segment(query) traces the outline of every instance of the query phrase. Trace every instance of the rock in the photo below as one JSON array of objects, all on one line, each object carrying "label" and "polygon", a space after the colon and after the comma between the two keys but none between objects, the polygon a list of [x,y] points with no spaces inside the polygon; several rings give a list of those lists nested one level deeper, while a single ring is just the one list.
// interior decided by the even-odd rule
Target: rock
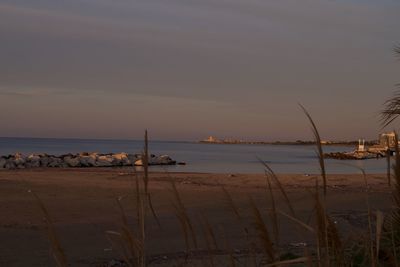
[{"label": "rock", "polygon": [[154,165],[172,165],[176,164],[176,161],[172,160],[168,155],[162,155],[158,157],[153,158],[151,164]]},{"label": "rock", "polygon": [[33,154],[29,155],[26,159],[26,161],[25,165],[27,168],[31,168],[40,167],[41,162],[40,161],[40,156]]},{"label": "rock", "polygon": [[15,162],[14,164],[14,159],[12,158],[10,158],[6,160],[6,165],[5,163],[4,168],[9,169],[15,169],[16,167]]},{"label": "rock", "polygon": [[40,158],[40,165],[43,167],[48,167],[49,163],[50,163],[50,159],[48,155],[44,154],[45,155],[41,155]]},{"label": "rock", "polygon": [[49,160],[49,162],[47,166],[50,167],[54,168],[58,168],[63,166],[63,160],[61,158],[55,157],[50,157]]},{"label": "rock", "polygon": [[137,154],[128,154],[128,156],[127,156],[131,164],[135,162],[139,157],[138,158]]},{"label": "rock", "polygon": [[144,164],[142,160],[143,159],[138,159],[134,162],[134,166],[143,166]]},{"label": "rock", "polygon": [[[172,165],[176,164],[176,161],[172,160],[168,155],[162,155],[157,157],[153,155],[151,155],[148,162],[148,165]],[[135,167],[136,166],[143,166],[143,160],[140,158],[134,162]]]},{"label": "rock", "polygon": [[5,167],[7,161],[4,157],[0,157],[0,169]]},{"label": "rock", "polygon": [[96,162],[96,166],[99,167],[108,167],[113,166],[112,161],[113,163],[113,157],[111,156],[106,155],[102,155],[98,157]]},{"label": "rock", "polygon": [[127,153],[116,153],[118,154],[113,154],[113,165],[118,165],[127,166],[131,165],[131,161],[129,160],[128,155]]},{"label": "rock", "polygon": [[25,161],[25,157],[20,153],[16,153],[14,156],[14,164],[17,166],[24,165],[26,160]]},{"label": "rock", "polygon": [[80,166],[80,161],[79,157],[75,157],[67,156],[63,158],[63,161],[70,167],[76,167]]},{"label": "rock", "polygon": [[91,154],[93,155],[84,155],[79,157],[79,159],[81,166],[85,167],[89,167],[96,166],[96,162],[97,156],[96,154]]}]

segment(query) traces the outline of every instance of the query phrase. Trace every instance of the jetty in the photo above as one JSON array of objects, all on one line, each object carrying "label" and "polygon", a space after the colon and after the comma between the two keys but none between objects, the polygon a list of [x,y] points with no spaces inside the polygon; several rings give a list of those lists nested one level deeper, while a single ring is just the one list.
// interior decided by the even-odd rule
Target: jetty
[{"label": "jetty", "polygon": [[396,149],[396,145],[398,146],[395,141],[395,132],[390,132],[388,133],[383,133],[379,135],[378,143],[374,144],[369,147],[366,146],[365,140],[361,139],[359,140],[357,148],[355,150],[347,152],[339,152],[325,153],[323,157],[328,158],[343,160],[357,160],[370,159],[384,157],[389,156],[394,154]]},{"label": "jetty", "polygon": [[[105,167],[134,166],[144,166],[142,154],[114,153],[103,154],[99,153],[93,153],[83,152],[83,153],[59,155],[59,156],[44,154],[46,153],[25,155],[18,153],[12,155],[0,156],[0,169],[14,169],[37,168],[61,168]],[[168,155],[161,155],[157,156],[152,154],[148,158],[148,165],[175,165],[176,161],[171,159]]]}]

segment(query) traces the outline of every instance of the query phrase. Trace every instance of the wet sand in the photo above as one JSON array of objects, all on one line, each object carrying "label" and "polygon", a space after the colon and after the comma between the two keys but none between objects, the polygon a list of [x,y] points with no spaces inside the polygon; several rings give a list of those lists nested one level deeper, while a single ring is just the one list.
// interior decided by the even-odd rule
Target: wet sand
[{"label": "wet sand", "polygon": [[[121,218],[115,199],[120,197],[131,224],[135,221],[135,176],[127,169],[113,168],[111,169],[51,169],[0,171],[0,266],[55,266],[49,251],[49,244],[41,210],[29,190],[35,192],[45,205],[53,221],[62,246],[71,266],[104,266],[114,259],[122,259],[118,251],[113,249],[105,234],[108,230],[119,230]],[[184,236],[174,208],[174,197],[172,193],[171,178],[175,181],[178,190],[195,228],[198,248],[192,256],[201,258],[206,248],[202,223],[205,216],[215,232],[219,248],[215,253],[224,254],[232,250],[238,257],[251,247],[251,243],[257,244],[258,238],[253,222],[255,217],[249,203],[252,198],[263,215],[268,227],[270,226],[267,214],[271,206],[270,196],[267,192],[265,175],[258,174],[247,174],[151,173],[149,187],[153,205],[161,225],[161,229],[149,212],[146,221],[146,251],[151,266],[174,266],[179,258],[183,257],[185,249]],[[366,230],[366,197],[364,179],[362,175],[353,174],[349,175],[328,175],[327,211],[335,220],[343,235],[358,234]],[[313,199],[312,194],[315,190],[315,180],[318,176],[308,175],[280,174],[278,176],[295,208],[297,216],[312,226]],[[370,192],[369,199],[373,210],[389,211],[391,206],[391,197],[385,174],[367,175]],[[305,243],[312,245],[314,239],[311,235],[299,234],[299,227],[287,218],[280,217],[280,246],[289,249],[295,249]],[[243,219],[243,223],[237,219],[222,190],[221,185],[229,192]],[[273,190],[278,209],[288,213],[288,208],[275,184]],[[248,241],[245,237],[243,227],[249,228]]]}]

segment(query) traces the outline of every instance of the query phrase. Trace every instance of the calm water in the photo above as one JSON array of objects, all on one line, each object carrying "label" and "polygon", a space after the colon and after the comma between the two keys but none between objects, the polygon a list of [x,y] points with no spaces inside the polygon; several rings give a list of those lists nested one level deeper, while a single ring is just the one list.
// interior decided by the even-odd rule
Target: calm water
[{"label": "calm water", "polygon": [[[280,173],[318,173],[319,169],[314,146],[286,145],[232,145],[204,144],[184,142],[173,142],[155,141],[149,143],[149,152],[155,154],[167,154],[177,161],[183,161],[188,164],[184,166],[167,166],[168,171],[198,172],[241,173],[263,173],[263,166],[257,161],[257,157],[268,162],[275,172]],[[46,153],[55,155],[68,153],[87,152],[98,152],[103,153],[116,152],[139,153],[143,148],[143,141],[121,140],[100,140],[78,139],[47,139],[25,138],[0,138],[0,154],[5,155],[20,152],[24,154],[33,153]],[[386,159],[372,159],[359,161],[348,161],[326,160],[327,171],[331,173],[355,173],[360,171],[344,164],[349,164],[364,168],[369,173],[386,173]],[[339,151],[351,151],[353,147],[328,146],[324,148],[324,152]],[[152,166],[152,170],[160,170],[160,167]]]}]

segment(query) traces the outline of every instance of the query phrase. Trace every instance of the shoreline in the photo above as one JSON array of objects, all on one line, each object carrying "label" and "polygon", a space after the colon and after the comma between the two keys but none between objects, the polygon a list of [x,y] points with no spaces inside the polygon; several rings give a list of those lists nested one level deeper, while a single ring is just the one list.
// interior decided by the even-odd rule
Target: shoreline
[{"label": "shoreline", "polygon": [[[19,169],[0,169],[0,174],[4,173],[33,172],[65,172],[102,173],[124,172],[128,172],[132,174],[138,173],[139,175],[143,173],[143,170],[141,166],[111,166],[109,167],[72,167],[64,168],[42,167]],[[218,172],[196,171],[188,171],[184,170],[180,171],[172,170],[174,171],[163,171],[158,169],[162,166],[149,166],[149,174],[160,175],[184,175],[188,174],[193,175],[224,175],[232,177],[248,175],[249,176],[265,176],[265,171],[253,172]],[[313,173],[311,172],[273,172],[278,176],[321,176],[320,172]],[[354,172],[331,172],[327,171],[326,176],[357,176],[362,174],[357,168]],[[366,172],[367,175],[382,176],[386,177],[387,173],[382,171],[383,172]],[[152,170],[152,167],[155,167],[159,170]],[[135,167],[138,170],[134,170]]]}]

